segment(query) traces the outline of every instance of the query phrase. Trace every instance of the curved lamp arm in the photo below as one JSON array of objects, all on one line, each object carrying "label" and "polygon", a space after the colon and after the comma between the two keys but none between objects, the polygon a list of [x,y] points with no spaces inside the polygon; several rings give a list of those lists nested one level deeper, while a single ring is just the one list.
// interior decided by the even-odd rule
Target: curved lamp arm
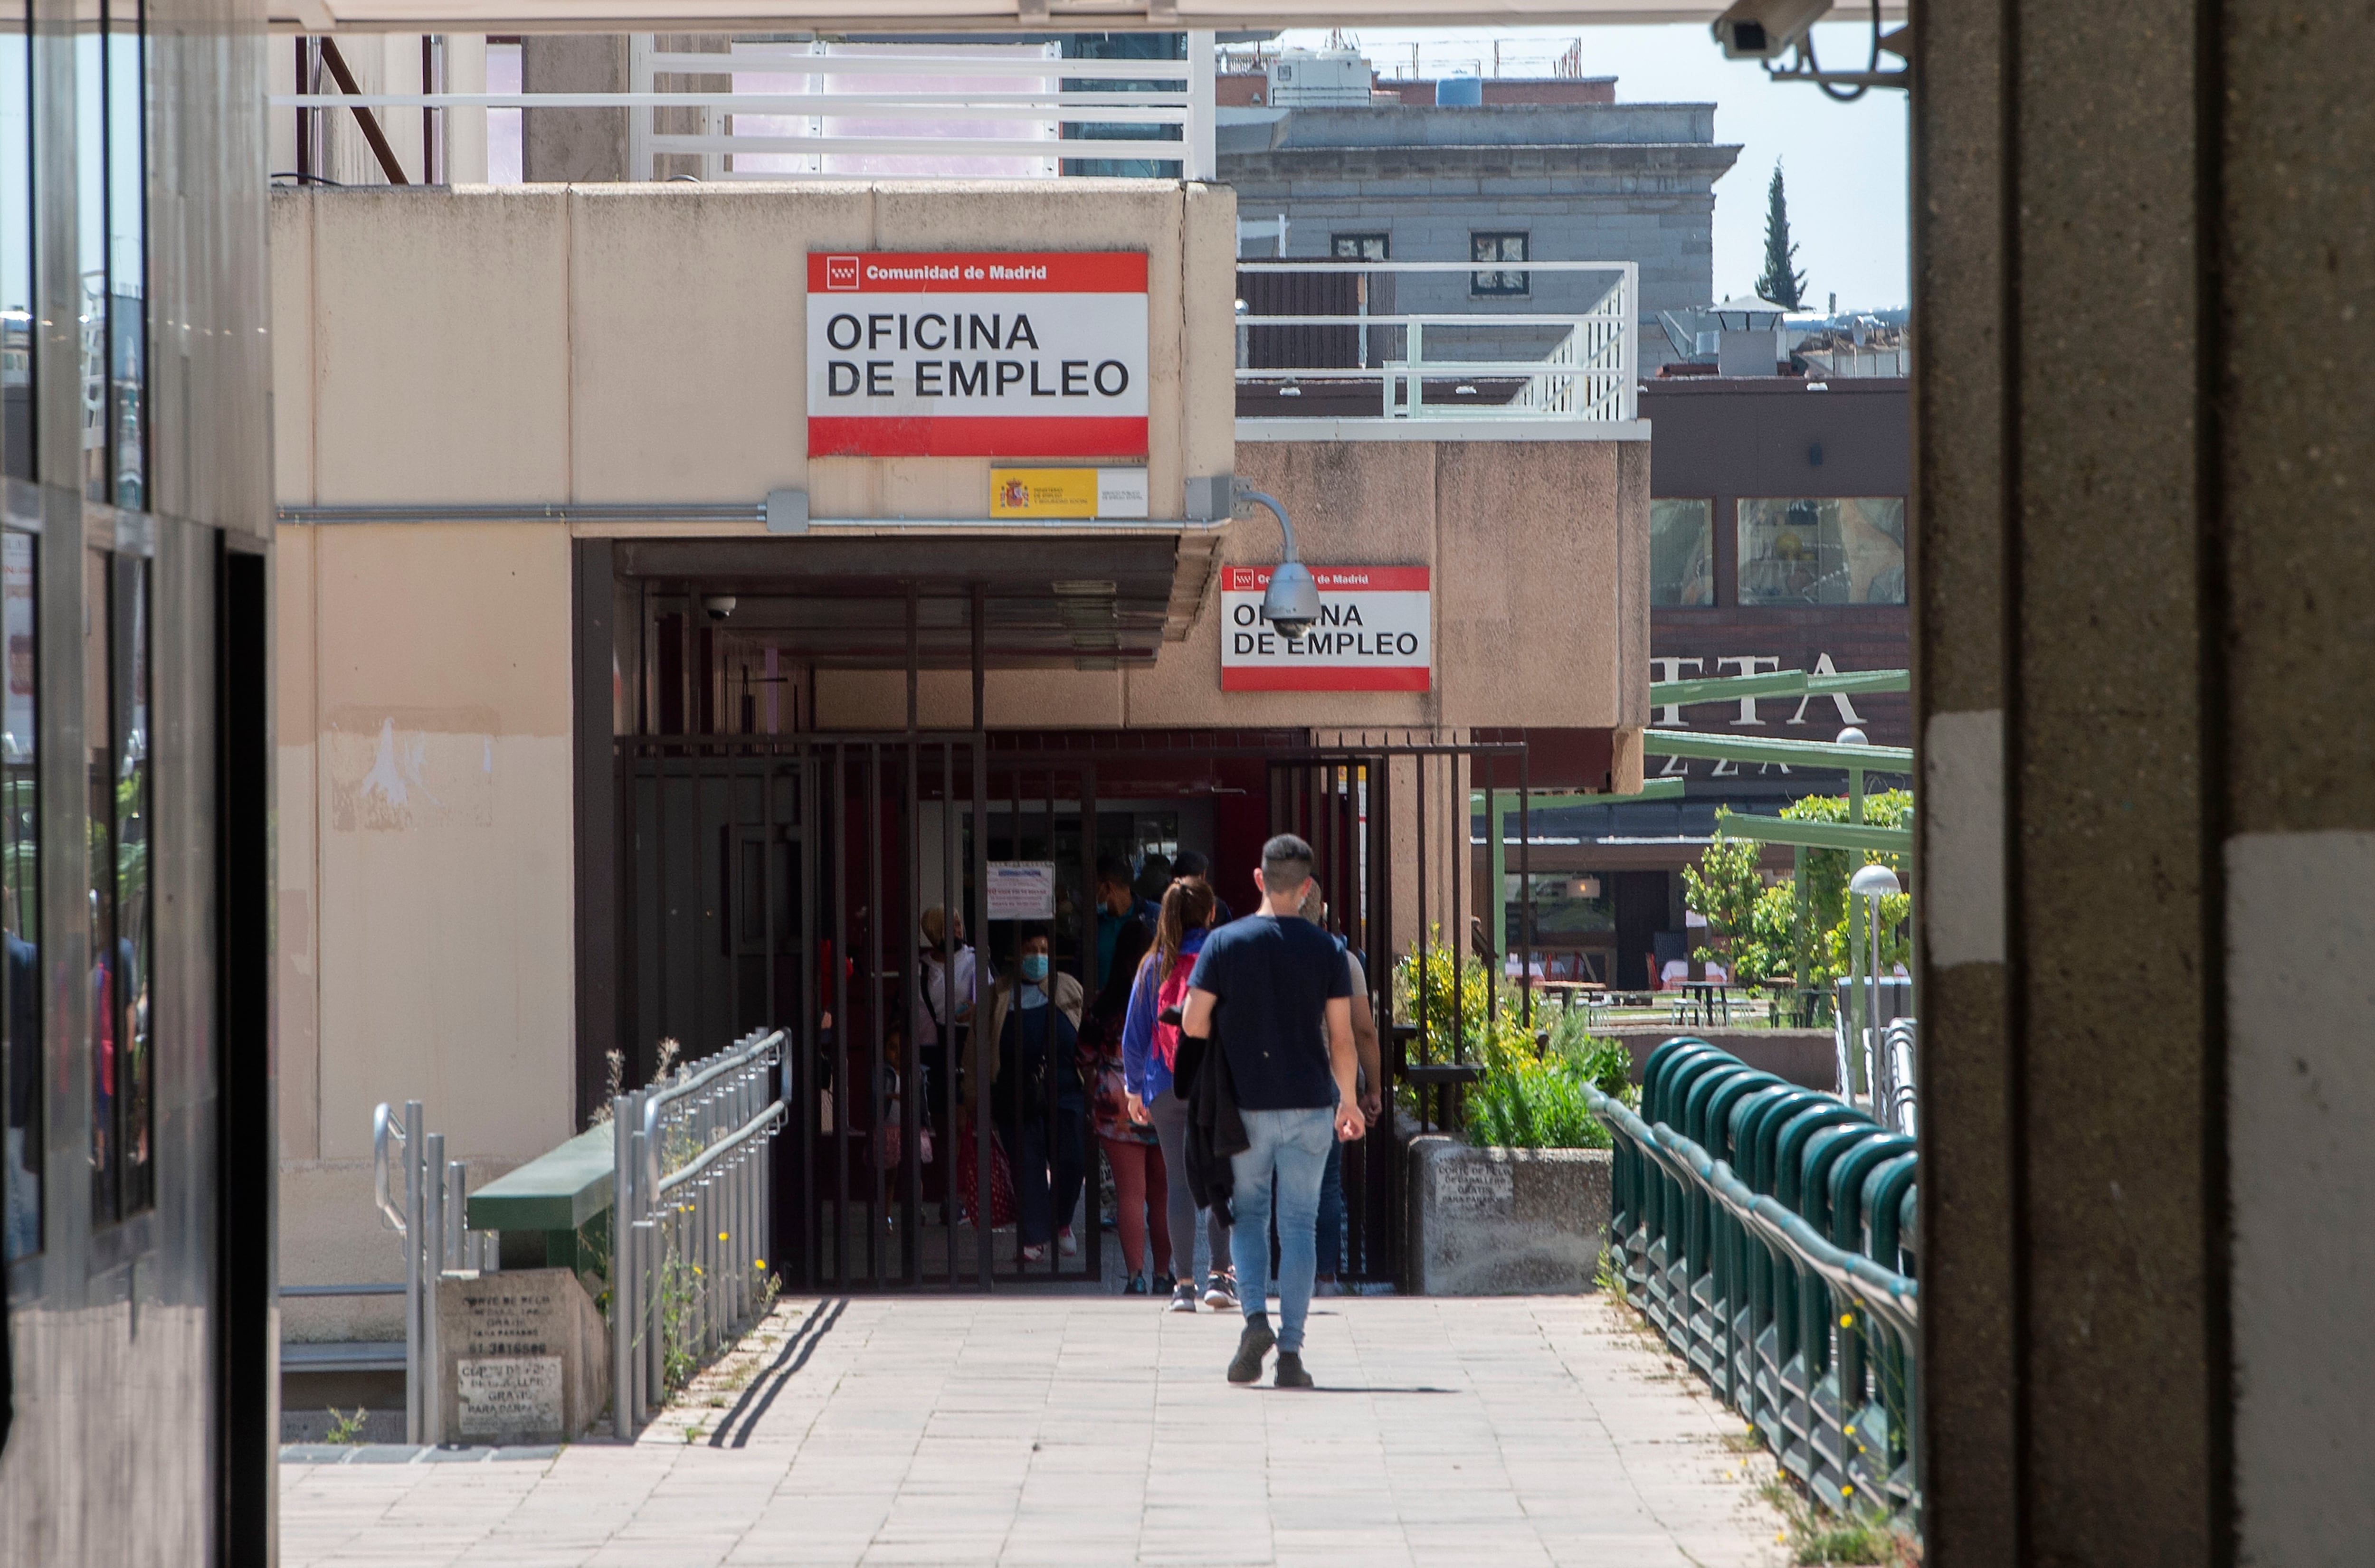
[{"label": "curved lamp arm", "polygon": [[1234,500],[1240,501],[1249,501],[1264,507],[1276,517],[1283,536],[1283,561],[1292,562],[1299,560],[1294,536],[1291,522],[1282,503],[1269,494],[1240,486],[1234,492]]}]

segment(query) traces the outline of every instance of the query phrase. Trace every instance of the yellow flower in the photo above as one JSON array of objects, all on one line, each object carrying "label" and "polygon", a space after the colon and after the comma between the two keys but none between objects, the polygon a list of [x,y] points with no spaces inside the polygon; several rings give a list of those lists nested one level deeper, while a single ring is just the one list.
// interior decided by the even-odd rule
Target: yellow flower
[{"label": "yellow flower", "polygon": [[754,1259],[754,1267],[762,1269],[766,1267],[766,1261],[762,1258]]},{"label": "yellow flower", "polygon": [[728,1241],[728,1232],[720,1232],[718,1235],[718,1240],[722,1243]]},{"label": "yellow flower", "polygon": [[1842,1315],[1840,1321],[1840,1327],[1852,1327],[1853,1324],[1852,1315]]}]

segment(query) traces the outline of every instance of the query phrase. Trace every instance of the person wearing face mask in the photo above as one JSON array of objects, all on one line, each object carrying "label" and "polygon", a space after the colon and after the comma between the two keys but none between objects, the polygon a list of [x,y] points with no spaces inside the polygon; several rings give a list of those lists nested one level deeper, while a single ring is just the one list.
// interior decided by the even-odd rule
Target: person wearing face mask
[{"label": "person wearing face mask", "polygon": [[913,1039],[918,1043],[927,1107],[940,1104],[947,1063],[962,1049],[963,1030],[971,1021],[976,997],[975,951],[966,944],[963,915],[955,918],[951,941],[948,912],[938,904],[926,910],[918,922],[922,937],[913,1011]]},{"label": "person wearing face mask", "polygon": [[966,1095],[977,1120],[981,1113],[979,1085],[988,1084],[989,1114],[1011,1169],[1020,1212],[1022,1256],[1026,1263],[1045,1260],[1051,1232],[1064,1256],[1077,1256],[1081,1246],[1069,1220],[1085,1179],[1085,1098],[1076,1057],[1085,993],[1076,976],[1051,972],[1049,937],[1043,928],[1025,935],[1016,968],[996,978],[985,1001]]}]

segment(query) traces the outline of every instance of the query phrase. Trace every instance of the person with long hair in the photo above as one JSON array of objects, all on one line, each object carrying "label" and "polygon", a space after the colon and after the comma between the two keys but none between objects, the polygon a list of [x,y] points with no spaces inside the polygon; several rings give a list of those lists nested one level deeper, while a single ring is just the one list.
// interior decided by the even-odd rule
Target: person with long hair
[{"label": "person with long hair", "polygon": [[[1215,902],[1210,887],[1176,881],[1166,890],[1160,905],[1154,945],[1141,962],[1131,991],[1121,1039],[1128,1114],[1133,1124],[1154,1128],[1161,1155],[1174,1285],[1168,1310],[1193,1313],[1198,1303],[1194,1269],[1196,1204],[1186,1168],[1189,1105],[1172,1089],[1178,1030],[1162,1016],[1184,1004],[1188,978],[1211,926]],[[1202,1300],[1214,1311],[1237,1307],[1230,1267],[1230,1233],[1226,1218],[1217,1210],[1205,1211],[1211,1268]]]}]

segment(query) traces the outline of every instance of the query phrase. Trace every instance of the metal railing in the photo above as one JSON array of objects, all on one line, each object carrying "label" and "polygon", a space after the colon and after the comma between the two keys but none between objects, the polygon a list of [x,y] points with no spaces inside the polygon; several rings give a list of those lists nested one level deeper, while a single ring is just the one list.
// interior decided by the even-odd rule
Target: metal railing
[{"label": "metal railing", "polygon": [[[1631,262],[1530,262],[1519,273],[1461,262],[1238,261],[1236,367],[1240,417],[1626,421],[1637,418],[1638,267]],[[1473,294],[1477,279],[1522,277],[1525,292],[1513,310],[1508,293]],[[1538,308],[1564,298],[1580,308],[1561,311]]]},{"label": "metal railing", "polygon": [[612,1406],[616,1433],[629,1442],[666,1398],[670,1349],[697,1361],[715,1352],[750,1319],[763,1295],[765,1239],[772,1231],[772,1138],[788,1115],[780,1073],[787,1034],[777,1031],[752,1033],[711,1059],[679,1067],[667,1082],[618,1096],[612,1102],[614,1167],[611,1254]]},{"label": "metal railing", "polygon": [[1878,1121],[1908,1135],[1916,1131],[1918,1102],[1917,1070],[1919,1033],[1918,1020],[1908,1014],[1889,1019],[1876,1031],[1861,1020],[1876,1014],[1883,987],[1909,996],[1910,981],[1885,978],[1876,985],[1865,981],[1842,978],[1837,983],[1837,1003],[1833,1011],[1836,1067],[1840,1100],[1868,1109]]},{"label": "metal railing", "polygon": [[1792,1085],[1689,1036],[1661,1043],[1646,1062],[1640,1112],[1589,1088],[1589,1104],[1613,1133],[1610,1249],[1632,1304],[1725,1402],[1754,1424],[1780,1464],[1834,1512],[1896,1515],[1920,1511],[1915,1404],[1919,1304],[1912,1220],[1917,1162],[1913,1141],[1834,1098]]},{"label": "metal railing", "polygon": [[[422,1102],[408,1101],[399,1118],[387,1102],[376,1106],[373,1121],[373,1197],[384,1225],[405,1238],[406,1352],[405,1356],[407,1442],[417,1444],[442,1443],[442,1412],[437,1397],[439,1358],[435,1282],[447,1270],[495,1269],[500,1245],[495,1232],[469,1231],[465,1223],[467,1175],[464,1161],[445,1160],[443,1135],[425,1133]],[[392,1161],[403,1161],[401,1207],[392,1190]],[[339,1287],[335,1293],[357,1293],[364,1288]]]},{"label": "metal railing", "polygon": [[[650,34],[631,39],[630,177],[644,181],[689,174],[703,180],[790,180],[824,177],[939,177],[968,171],[948,159],[990,159],[1001,167],[978,172],[1054,178],[1067,160],[1157,162],[1167,178],[1215,178],[1213,35],[1191,31],[1185,61],[1063,58],[1055,44],[990,47],[865,45],[838,42],[733,42],[729,52],[691,53],[661,49]],[[1125,125],[1136,133],[1110,138],[1066,133]],[[742,90],[694,88],[689,81],[720,77]],[[784,87],[775,91],[750,90],[750,79]],[[688,84],[672,93],[662,81]]]}]

